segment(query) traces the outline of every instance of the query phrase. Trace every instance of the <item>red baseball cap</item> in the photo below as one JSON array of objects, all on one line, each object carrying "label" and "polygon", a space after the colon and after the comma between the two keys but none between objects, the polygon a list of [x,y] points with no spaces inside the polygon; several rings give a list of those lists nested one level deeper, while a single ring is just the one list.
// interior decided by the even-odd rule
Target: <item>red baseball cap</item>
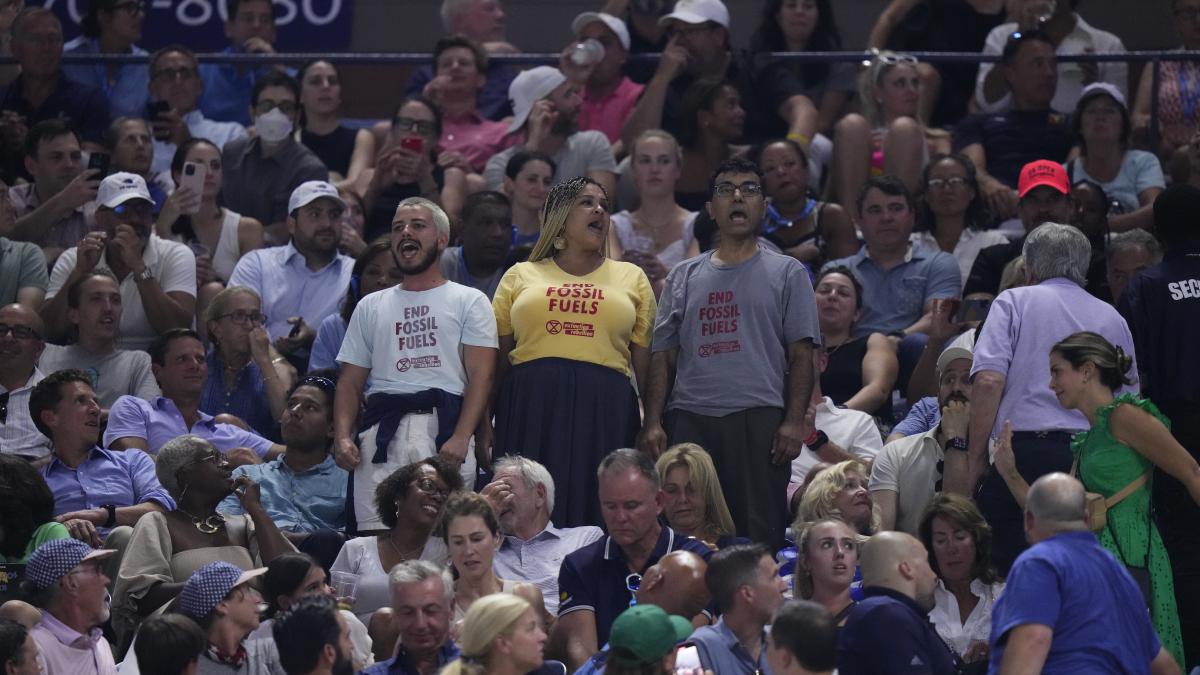
[{"label": "red baseball cap", "polygon": [[1018,196],[1022,198],[1031,190],[1039,186],[1051,186],[1063,194],[1069,194],[1070,188],[1067,172],[1060,163],[1048,160],[1037,160],[1027,164],[1021,169],[1018,186]]}]

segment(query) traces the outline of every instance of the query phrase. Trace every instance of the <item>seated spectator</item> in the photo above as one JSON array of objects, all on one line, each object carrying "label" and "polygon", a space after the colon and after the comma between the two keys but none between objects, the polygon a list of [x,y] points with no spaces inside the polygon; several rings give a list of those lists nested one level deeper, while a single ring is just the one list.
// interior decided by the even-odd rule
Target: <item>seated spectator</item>
[{"label": "seated spectator", "polygon": [[[294,608],[305,599],[317,596],[333,597],[335,591],[329,584],[328,575],[317,560],[308,554],[296,552],[283,554],[270,561],[263,579],[261,592],[268,606],[258,629],[249,636],[251,640],[271,637],[276,617]],[[354,673],[373,663],[372,642],[365,625],[350,611],[338,608],[338,613],[347,625],[352,651],[350,655]]]},{"label": "seated spectator", "polygon": [[540,214],[556,176],[557,165],[553,159],[543,153],[523,150],[513,154],[506,164],[502,190],[511,200],[513,222],[512,243],[516,254],[524,249],[524,256],[518,256],[524,260],[541,235],[541,223]]},{"label": "seated spectator", "polygon": [[1161,262],[1163,258],[1162,247],[1155,236],[1144,230],[1137,229],[1112,235],[1105,249],[1107,282],[1112,295],[1114,305],[1119,305],[1124,292],[1130,283],[1141,272]]},{"label": "seated spectator", "polygon": [[[176,501],[174,510],[141,519],[135,527],[113,589],[113,621],[119,639],[131,637],[138,621],[178,596],[181,609],[188,614],[189,592],[185,583],[194,584],[214,563],[244,570],[259,568],[280,555],[293,550],[263,506],[259,486],[246,477],[232,479],[229,464],[212,444],[196,436],[182,435],[163,446],[155,462],[157,478]],[[216,508],[229,494],[236,494],[247,515],[223,517]],[[247,634],[257,627],[257,615],[254,611],[256,623],[247,630]],[[126,452],[132,456],[145,456],[137,452]]]},{"label": "seated spectator", "polygon": [[175,501],[156,477],[154,463],[146,454],[116,452],[99,446],[99,423],[100,407],[87,377],[80,371],[67,370],[53,373],[36,384],[30,397],[29,409],[35,425],[49,439],[54,449],[52,459],[39,470],[53,494],[56,520],[65,524],[74,538],[97,547],[103,542],[110,548],[122,548],[129,535],[129,528],[141,520],[143,515],[175,509]]},{"label": "seated spectator", "polygon": [[[969,116],[956,126],[954,134],[954,150],[968,156],[976,166],[980,188],[992,213],[1000,219],[1008,219],[1017,214],[1017,195],[1013,192],[1023,166],[1038,159],[1065,161],[1071,149],[1073,140],[1067,116],[1055,110],[1051,105],[1057,82],[1056,60],[1053,43],[1043,32],[1020,32],[1020,39],[1008,39],[1004,46],[999,67],[993,70],[997,77],[1002,76],[1012,91],[1012,109],[997,113],[983,113]],[[980,77],[991,64],[980,64]]]},{"label": "seated spectator", "polygon": [[1079,180],[1072,184],[1070,193],[1075,209],[1070,223],[1082,231],[1088,239],[1092,252],[1088,272],[1086,288],[1094,296],[1106,302],[1113,303],[1111,291],[1107,283],[1106,251],[1109,241],[1113,236],[1109,222],[1110,211],[1116,212],[1119,208],[1107,195],[1101,186],[1090,180]]},{"label": "seated spectator", "polygon": [[117,117],[109,126],[105,135],[105,147],[111,154],[110,171],[115,172],[128,172],[142,177],[151,195],[155,216],[161,209],[169,193],[175,186],[166,172],[153,172],[152,167],[154,155],[151,128],[147,121],[139,117]]},{"label": "seated spectator", "polygon": [[[610,14],[590,11],[577,15],[570,25],[577,41],[568,46],[560,63],[560,70],[582,88],[579,121],[580,130],[600,130],[614,146],[614,156],[626,154],[620,144],[622,129],[645,87],[627,78],[625,68],[630,47],[630,35],[624,21]],[[575,64],[572,55],[576,45],[592,40],[603,48],[603,54],[595,63]]]},{"label": "seated spectator", "polygon": [[[1024,0],[1016,5],[1016,22],[1004,23],[992,29],[987,37],[982,51],[984,55],[1001,55],[1017,34],[1026,37],[1035,30],[1045,34],[1057,54],[1100,53],[1120,53],[1126,50],[1119,36],[1089,25],[1075,10],[1075,3],[1056,3],[1045,0]],[[1056,78],[1059,82],[1049,107],[1064,112],[1074,109],[1085,84],[1097,81],[1113,85],[1124,95],[1128,85],[1128,67],[1125,61],[1110,61],[1091,64],[1076,62],[1064,62],[1056,66]],[[993,63],[984,62],[979,65],[974,103],[980,113],[991,114],[1018,109],[1018,95],[1014,83],[1000,73]]]},{"label": "seated spectator", "polygon": [[[301,551],[311,554],[321,561],[323,569],[330,566],[344,543],[346,472],[337,467],[329,451],[332,434],[332,414],[335,383],[325,375],[334,375],[329,371],[319,371],[301,379],[289,394],[281,422],[282,437],[286,449],[284,454],[266,463],[240,466],[233,473],[234,481],[245,475],[260,487],[264,508],[289,541]],[[226,497],[218,510],[223,514],[239,515],[244,512],[236,497]]]},{"label": "seated spectator", "polygon": [[133,646],[139,672],[160,673],[167,675],[187,675],[196,672],[201,654],[206,650],[208,643],[204,632],[195,621],[181,614],[172,613],[146,619],[139,628],[139,635],[143,638]]},{"label": "seated spectator", "polygon": [[436,105],[441,114],[442,128],[438,144],[442,151],[461,154],[469,168],[468,173],[481,173],[488,159],[505,147],[507,124],[489,119],[479,110],[480,95],[490,83],[487,54],[479,44],[461,35],[452,35],[439,39],[433,50],[433,78],[421,89],[421,95]]},{"label": "seated spectator", "polygon": [[5,412],[0,418],[0,453],[11,454],[34,462],[49,458],[49,441],[34,422],[29,410],[29,401],[32,390],[45,376],[35,365],[45,346],[43,322],[36,313],[23,305],[11,304],[0,307],[0,390],[0,406]]},{"label": "seated spectator", "polygon": [[345,205],[332,185],[322,181],[311,181],[294,188],[288,201],[286,223],[291,238],[287,245],[249,252],[240,259],[229,279],[227,287],[244,286],[254,291],[262,300],[261,310],[266,314],[265,328],[277,351],[290,359],[300,373],[306,370],[308,354],[315,336],[315,327],[328,315],[334,313],[349,284],[354,260],[338,252],[338,228]]},{"label": "seated spectator", "polygon": [[439,260],[443,275],[447,280],[475,288],[481,291],[491,300],[509,263],[509,255],[512,248],[512,213],[509,200],[501,192],[483,191],[471,195],[464,201],[460,233],[461,245],[448,247],[442,251]]},{"label": "seated spectator", "polygon": [[561,603],[555,632],[564,641],[570,669],[576,669],[597,652],[599,646],[609,642],[610,629],[618,613],[630,605],[631,592],[627,578],[631,572],[645,575],[647,568],[669,552],[680,549],[693,552],[707,559],[712,550],[695,540],[678,535],[668,526],[661,525],[658,520],[661,511],[660,482],[655,467],[647,454],[631,449],[621,449],[612,452],[601,461],[598,472],[601,511],[610,534],[570,554],[564,559],[559,577]]},{"label": "seated spectator", "polygon": [[715,625],[700,627],[688,640],[698,648],[700,661],[703,667],[714,672],[750,675],[759,673],[770,668],[766,661],[767,647],[766,628],[783,602],[787,585],[778,572],[778,566],[770,550],[764,544],[740,544],[718,551],[711,556],[705,581],[715,602],[723,611]]},{"label": "seated spectator", "polygon": [[117,349],[117,333],[122,314],[122,301],[118,282],[107,269],[98,269],[76,281],[67,289],[68,319],[73,326],[74,342],[65,346],[47,345],[38,363],[43,372],[73,369],[83,371],[92,381],[94,389],[106,417],[109,410],[119,397],[127,395],[149,400],[162,395],[153,374],[149,355],[145,351]]},{"label": "seated spectator", "polygon": [[[81,34],[63,46],[63,52],[69,54],[146,56],[149,52],[133,44],[142,38],[146,9],[142,4],[112,0],[97,0],[90,3],[80,23]],[[148,68],[144,65],[135,63],[121,64],[97,63],[64,65],[63,72],[66,77],[86,87],[102,91],[108,100],[110,110],[113,117],[140,117],[147,102]]]},{"label": "seated spectator", "polygon": [[135,174],[115,173],[101,181],[97,199],[96,223],[101,229],[84,236],[75,247],[64,251],[55,262],[45,303],[40,311],[50,336],[65,336],[69,331],[67,292],[63,292],[75,282],[97,269],[108,269],[118,279],[123,309],[117,344],[122,349],[144,349],[161,333],[170,329],[189,326],[193,321],[196,287],[195,256],[182,244],[161,239],[153,232],[152,200],[143,179]]},{"label": "seated spectator", "polygon": [[367,248],[367,243],[363,238],[365,234],[365,212],[363,199],[356,191],[339,188],[339,195],[347,206],[341,222],[339,248],[342,253],[356,258]]},{"label": "seated spectator", "polygon": [[353,185],[362,171],[372,164],[375,153],[374,137],[368,129],[353,129],[341,124],[338,117],[342,104],[341,83],[337,69],[327,61],[315,61],[302,66],[297,76],[300,86],[301,121],[300,142],[314,153],[329,170],[328,180],[340,184]]},{"label": "seated spectator", "polygon": [[883,174],[895,176],[913,193],[918,190],[922,170],[931,155],[948,152],[950,148],[948,135],[944,131],[927,129],[919,119],[921,80],[916,59],[907,55],[880,51],[859,77],[859,86],[864,114],[850,113],[837,122],[835,129],[830,192],[857,223],[861,215],[853,199],[870,176]]},{"label": "seated spectator", "polygon": [[826,609],[832,617],[834,625],[839,629],[844,626],[849,613],[856,604],[851,593],[858,571],[858,557],[861,539],[845,521],[837,519],[822,519],[804,524],[797,533],[797,561],[793,583],[793,596],[816,602]]},{"label": "seated spectator", "polygon": [[[372,614],[389,605],[387,587],[388,571],[401,562],[420,559],[445,564],[448,554],[444,540],[432,532],[440,519],[447,497],[453,492],[463,488],[462,480],[455,467],[443,458],[434,456],[402,467],[380,483],[376,491],[377,506],[381,521],[388,529],[381,532],[349,539],[343,546],[330,570],[360,575],[352,611],[365,623],[370,624]],[[389,611],[378,618],[380,625],[386,625],[393,619]],[[447,611],[449,615],[453,584],[449,583],[447,590]],[[384,645],[376,642],[377,647],[387,654],[391,643]]]},{"label": "seated spectator", "polygon": [[521,72],[512,82],[508,94],[514,105],[514,116],[508,130],[516,144],[487,160],[484,176],[490,189],[500,189],[509,160],[518,152],[525,150],[541,152],[553,158],[557,166],[558,175],[566,179],[584,175],[602,185],[609,194],[615,194],[616,180],[616,164],[611,145],[603,133],[596,131],[579,131],[578,121],[581,103],[579,86],[569,81],[561,71],[545,65]]},{"label": "seated spectator", "polygon": [[205,318],[212,347],[206,357],[208,376],[204,384],[199,406],[214,415],[231,414],[239,416],[259,435],[276,440],[278,436],[278,425],[285,408],[286,397],[296,378],[296,370],[272,349],[265,325],[268,321],[256,292],[244,286],[233,286],[218,293],[209,306]]},{"label": "seated spectator", "polygon": [[200,409],[201,398],[208,376],[208,366],[198,336],[189,329],[175,329],[162,334],[148,349],[154,374],[163,395],[149,400],[133,396],[123,396],[116,401],[110,410],[103,445],[116,450],[138,449],[154,457],[171,440],[186,433],[196,435],[211,443],[239,464],[256,461],[254,457],[271,458],[283,452],[284,448],[240,426],[221,422]]},{"label": "seated spectator", "polygon": [[282,667],[290,675],[302,675],[326,673],[348,673],[360,670],[353,662],[350,640],[350,629],[343,614],[339,611],[335,600],[327,595],[316,595],[301,600],[276,620],[270,634],[276,643]]},{"label": "seated spectator", "polygon": [[[304,183],[310,181],[326,181],[329,171],[314,153],[294,139],[293,132],[300,112],[299,101],[300,89],[295,80],[281,72],[270,71],[257,78],[254,85],[250,108],[254,115],[255,136],[231,140],[222,148],[222,192],[225,205],[236,212],[264,223],[268,244],[281,244],[287,241],[288,230],[287,219],[294,209],[289,208],[290,195]],[[264,0],[244,0],[239,3],[239,12],[248,5],[272,5]]]},{"label": "seated spectator", "polygon": [[882,532],[871,537],[862,548],[860,558],[866,597],[852,609],[838,639],[838,672],[847,675],[890,672],[900,664],[909,664],[933,675],[951,675],[957,672],[955,656],[936,632],[928,617],[935,604],[936,575],[930,566],[927,552],[919,540],[907,534],[896,532]]},{"label": "seated spectator", "polygon": [[52,540],[70,538],[70,533],[65,526],[54,518],[54,496],[35,468],[26,460],[6,453],[0,455],[0,563],[26,563],[31,554],[42,544]]},{"label": "seated spectator", "polygon": [[693,229],[697,213],[681,207],[676,201],[675,189],[682,173],[683,154],[675,138],[662,130],[648,130],[634,140],[630,152],[630,164],[637,190],[638,204],[636,209],[628,209],[612,214],[608,238],[608,256],[636,264],[645,272],[657,296],[661,291],[667,273],[677,264],[700,253]]},{"label": "seated spectator", "polygon": [[499,578],[526,581],[541,589],[545,611],[556,617],[559,603],[558,576],[562,561],[569,554],[603,537],[602,531],[594,526],[558,528],[549,520],[555,498],[555,484],[546,468],[534,460],[518,455],[507,455],[497,460],[493,467],[493,480],[479,493],[490,502],[497,515],[502,536],[492,567]]},{"label": "seated spectator", "polygon": [[[199,106],[205,117],[222,122],[235,122],[245,126],[257,121],[250,109],[260,99],[255,92],[258,81],[274,71],[271,66],[227,63],[204,63],[199,68],[199,75],[205,86]],[[224,33],[231,43],[221,52],[229,54],[273,54],[277,35],[274,3],[269,0],[230,0],[227,5]]]},{"label": "seated spectator", "polygon": [[103,675],[115,675],[116,668],[110,646],[99,627],[107,621],[109,612],[106,586],[110,581],[105,572],[105,561],[115,554],[111,549],[94,550],[91,546],[73,539],[63,539],[45,543],[30,556],[21,588],[41,611],[41,620],[28,631],[39,653],[34,670],[51,675],[94,672]]},{"label": "seated spectator", "polygon": [[[83,169],[79,137],[63,120],[52,119],[36,123],[24,137],[24,165],[32,178],[31,182],[10,188],[7,195],[16,211],[16,219],[7,230],[0,233],[14,240],[33,242],[42,248],[47,265],[52,266],[63,251],[77,244],[95,225],[96,197],[101,178],[96,169]],[[102,137],[106,124],[96,138],[97,145]]]},{"label": "seated spectator", "polygon": [[398,563],[384,576],[387,580],[389,612],[396,617],[396,630],[400,639],[387,645],[376,644],[377,660],[381,651],[392,656],[373,665],[362,671],[361,675],[388,675],[392,673],[414,673],[438,671],[459,656],[459,648],[450,637],[451,603],[453,582],[450,572],[444,567],[431,561],[414,559]]},{"label": "seated spectator", "polygon": [[[35,310],[40,306],[49,280],[44,257],[36,244],[23,241],[16,241],[0,236],[0,306],[18,303]],[[16,210],[8,196],[10,188],[0,180],[0,232],[11,232],[16,221]]]},{"label": "seated spectator", "polygon": [[663,515],[668,525],[679,534],[698,540],[713,550],[720,550],[734,544],[748,543],[747,539],[738,537],[722,491],[717,473],[710,456],[702,447],[694,443],[683,443],[671,447],[658,458],[655,465],[663,491]]},{"label": "seated spectator", "polygon": [[829,612],[815,602],[799,601],[789,601],[784,603],[771,622],[768,645],[767,661],[775,675],[831,675],[835,672],[837,628]]},{"label": "seated spectator", "polygon": [[[1152,78],[1139,78],[1132,113],[1132,127],[1135,138],[1144,139],[1153,129],[1158,145],[1149,149],[1174,168],[1182,164],[1186,174],[1186,150],[1198,128],[1195,116],[1188,114],[1184,104],[1184,92],[1190,89],[1189,83],[1197,76],[1196,63],[1191,61],[1163,60],[1159,62],[1159,82],[1156,88]],[[1176,0],[1168,4],[1174,19],[1173,26],[1181,44],[1179,51],[1200,50],[1200,6],[1194,2]],[[1156,112],[1152,120],[1151,109]]]},{"label": "seated spectator", "polygon": [[924,507],[934,495],[943,491],[944,474],[966,471],[965,454],[968,443],[968,422],[970,414],[972,350],[956,342],[947,347],[937,359],[939,422],[928,431],[908,436],[888,443],[878,455],[872,468],[870,486],[873,499],[879,508],[882,530],[896,530],[916,534]]},{"label": "seated spectator", "polygon": [[799,142],[788,139],[767,142],[750,150],[749,159],[759,165],[764,175],[764,191],[770,202],[767,209],[767,221],[764,225],[764,237],[782,252],[796,258],[813,270],[818,269],[828,260],[853,255],[860,247],[853,225],[841,205],[817,200],[812,196],[808,155]]},{"label": "seated spectator", "polygon": [[993,605],[1004,589],[1004,582],[992,567],[990,555],[991,529],[973,503],[962,495],[942,493],[933,497],[923,511],[918,528],[919,537],[929,553],[929,562],[938,579],[934,592],[936,605],[930,612],[930,618],[939,635],[964,663],[987,662]]},{"label": "seated spectator", "polygon": [[371,293],[398,285],[404,277],[391,252],[391,241],[385,237],[374,241],[359,254],[352,270],[351,281],[338,312],[327,316],[318,327],[309,360],[309,371],[330,368],[340,371],[340,364],[336,359],[346,333],[349,319],[360,300]]},{"label": "seated spectator", "polygon": [[465,165],[441,165],[438,143],[442,130],[441,111],[425,97],[415,96],[402,102],[393,116],[388,137],[383,143],[373,169],[362,174],[368,185],[362,192],[366,216],[365,239],[369,241],[390,233],[392,219],[400,202],[410,197],[424,197],[437,203],[456,220],[468,190]]},{"label": "seated spectator", "polygon": [[504,594],[497,594],[482,598],[467,612],[463,623],[461,656],[441,671],[442,675],[460,675],[479,672],[520,673],[535,671],[544,664],[543,652],[547,638],[535,609],[522,598]]},{"label": "seated spectator", "polygon": [[682,154],[682,168],[675,191],[675,201],[684,208],[699,212],[712,197],[710,184],[713,173],[726,159],[745,154],[748,146],[734,145],[735,141],[742,138],[746,120],[740,93],[732,83],[724,80],[700,80],[688,88],[681,99],[681,116],[677,132]]},{"label": "seated spectator", "polygon": [[841,520],[849,525],[860,535],[868,536],[880,530],[880,516],[874,505],[871,494],[868,489],[869,470],[863,463],[856,460],[846,460],[819,471],[811,480],[800,501],[796,521],[802,523],[831,518]]},{"label": "seated spectator", "polygon": [[677,646],[687,640],[691,631],[691,626],[685,617],[669,614],[653,604],[640,604],[626,609],[614,620],[611,640],[608,646],[610,654],[602,671],[608,675],[668,675],[682,671],[676,669]]},{"label": "seated spectator", "polygon": [[208,647],[202,654],[203,665],[197,667],[197,672],[226,674],[266,672],[277,673],[282,671],[279,655],[273,639],[247,640],[248,636],[260,625],[258,606],[263,598],[250,582],[265,572],[265,568],[247,570],[223,561],[215,561],[199,569],[189,577],[179,594],[178,611],[194,620],[205,630]]},{"label": "seated spectator", "polygon": [[868,413],[889,424],[893,420],[891,394],[896,382],[899,369],[895,346],[881,333],[877,332],[851,337],[857,333],[856,325],[864,313],[863,285],[851,269],[843,265],[825,266],[817,277],[814,288],[825,365],[819,374],[820,389],[828,395],[833,404]]},{"label": "seated spectator", "polygon": [[[929,337],[911,377],[907,391],[907,400],[913,402],[907,416],[890,431],[886,442],[931,430],[938,423],[941,410],[937,398],[939,387],[937,364],[941,353],[952,346],[962,347],[969,351],[973,349],[977,334],[981,327],[982,320],[975,322],[977,326],[963,331],[964,325],[957,322],[955,314],[961,306],[956,299],[935,301],[931,317]],[[1015,271],[1016,265],[1008,265],[1006,272],[1013,270],[1024,281],[1024,268]]]},{"label": "seated spectator", "polygon": [[913,242],[931,250],[939,250],[953,255],[958,262],[961,278],[965,285],[979,251],[988,247],[1008,243],[1008,237],[999,231],[989,229],[991,218],[977,179],[975,165],[964,154],[937,154],[926,164],[922,174],[917,229],[913,236]]},{"label": "seated spectator", "polygon": [[[200,77],[198,61],[191,49],[175,43],[155,51],[149,58],[149,90],[151,102],[144,113],[154,133],[154,159],[151,169],[154,173],[161,173],[170,169],[178,148],[191,139],[206,139],[215,147],[219,156],[222,148],[230,141],[245,136],[246,128],[237,122],[208,119],[198,107],[205,83]],[[217,186],[221,183],[218,174]]]},{"label": "seated spectator", "polygon": [[1130,147],[1132,127],[1125,97],[1116,86],[1102,82],[1086,85],[1072,114],[1072,129],[1078,140],[1081,155],[1065,164],[1071,183],[1081,180],[1093,181],[1103,189],[1113,206],[1109,213],[1108,223],[1111,229],[1118,232],[1136,228],[1149,229],[1153,226],[1152,203],[1165,186],[1162,169],[1157,157],[1151,153]]},{"label": "seated spectator", "polygon": [[49,8],[30,7],[23,10],[12,23],[12,55],[20,66],[20,75],[0,92],[0,111],[4,111],[3,124],[6,140],[18,147],[25,142],[25,136],[39,122],[56,119],[76,129],[89,150],[99,149],[103,133],[110,120],[109,102],[101,90],[76,83],[67,77],[62,66],[63,34],[61,22]]}]

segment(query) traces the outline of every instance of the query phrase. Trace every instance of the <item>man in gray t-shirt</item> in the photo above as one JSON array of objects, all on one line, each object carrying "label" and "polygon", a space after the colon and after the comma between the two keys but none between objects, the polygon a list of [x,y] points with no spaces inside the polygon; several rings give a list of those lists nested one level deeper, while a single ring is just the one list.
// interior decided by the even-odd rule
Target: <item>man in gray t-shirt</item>
[{"label": "man in gray t-shirt", "polygon": [[658,307],[640,448],[657,456],[670,443],[697,442],[712,455],[738,534],[777,546],[782,542],[787,515],[786,492],[791,463],[814,432],[805,416],[814,383],[813,349],[821,340],[813,293],[807,270],[795,259],[758,248],[757,233],[765,212],[761,175],[754,163],[730,159],[716,170],[713,195],[707,207],[718,226],[719,242],[713,251],[680,263],[668,276]]}]

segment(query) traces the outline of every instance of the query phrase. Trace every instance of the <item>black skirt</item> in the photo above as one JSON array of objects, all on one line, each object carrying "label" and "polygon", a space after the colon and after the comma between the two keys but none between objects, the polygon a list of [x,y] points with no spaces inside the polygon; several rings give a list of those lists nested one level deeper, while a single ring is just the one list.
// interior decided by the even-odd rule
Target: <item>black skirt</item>
[{"label": "black skirt", "polygon": [[595,364],[562,358],[543,358],[514,366],[503,380],[495,411],[495,455],[521,455],[544,464],[555,481],[555,502],[551,517],[557,527],[601,525],[596,470],[601,459],[614,449],[632,447],[640,425],[637,396],[628,377],[613,369]]}]

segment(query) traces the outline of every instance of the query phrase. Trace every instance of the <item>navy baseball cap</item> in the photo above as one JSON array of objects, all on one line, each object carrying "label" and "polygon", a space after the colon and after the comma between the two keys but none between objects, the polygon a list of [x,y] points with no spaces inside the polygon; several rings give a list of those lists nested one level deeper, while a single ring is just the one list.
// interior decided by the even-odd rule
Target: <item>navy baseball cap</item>
[{"label": "navy baseball cap", "polygon": [[104,559],[116,553],[114,549],[96,549],[78,540],[69,538],[49,541],[41,545],[29,557],[26,568],[26,580],[36,589],[40,591],[50,587],[65,575],[82,563],[89,560]]},{"label": "navy baseball cap", "polygon": [[182,613],[197,619],[203,619],[235,588],[266,572],[267,568],[258,568],[246,571],[222,560],[205,565],[190,576],[179,596],[179,606]]}]

